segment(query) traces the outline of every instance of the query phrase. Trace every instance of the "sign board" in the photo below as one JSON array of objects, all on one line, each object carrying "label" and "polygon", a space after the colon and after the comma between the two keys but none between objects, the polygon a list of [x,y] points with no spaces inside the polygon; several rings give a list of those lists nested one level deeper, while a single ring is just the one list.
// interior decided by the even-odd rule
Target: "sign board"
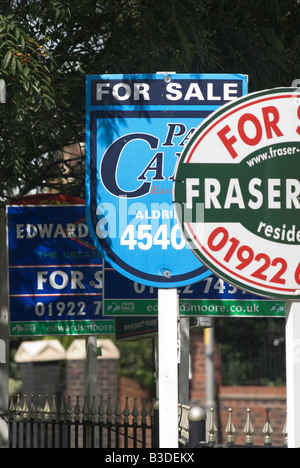
[{"label": "sign board", "polygon": [[152,75],[103,75],[87,77],[86,170],[86,194],[87,220],[91,235],[98,250],[117,271],[133,281],[160,288],[173,288],[191,284],[210,275],[207,267],[203,266],[190,250],[181,234],[181,230],[174,216],[172,193],[175,165],[195,129],[210,113],[224,104],[235,100],[247,92],[247,76],[232,74],[218,75],[188,75],[166,74]]},{"label": "sign board", "polygon": [[[193,285],[184,286],[179,289],[180,317],[188,316],[193,317],[197,316],[220,317],[285,317],[285,301],[271,300],[240,290],[214,275],[212,275]],[[104,315],[119,317],[139,316],[141,324],[146,324],[143,320],[158,314],[158,289],[134,282],[121,275],[105,263],[104,302]]]},{"label": "sign board", "polygon": [[8,222],[10,302],[10,336],[65,335],[96,335],[114,333],[114,321],[108,317],[104,320],[102,314],[103,296],[103,264],[90,237],[85,217],[85,206],[20,206],[7,208]]},{"label": "sign board", "polygon": [[[139,339],[143,339],[155,336],[158,332],[158,318],[154,317],[115,317],[115,337],[117,341],[134,341]],[[198,319],[193,317],[189,319],[189,323],[190,327],[199,327]]]},{"label": "sign board", "polygon": [[139,339],[143,339],[148,338],[154,336],[158,333],[158,319],[154,317],[115,317],[115,334],[116,340],[129,340],[133,341]]},{"label": "sign board", "polygon": [[[176,203],[176,212],[186,238],[199,259],[220,277],[242,289],[246,289],[262,296],[290,299],[298,299],[300,294],[300,148],[300,107],[295,90],[278,88],[250,94],[220,108],[199,126],[185,148],[176,170],[174,199]],[[199,219],[199,209],[204,216]]]}]

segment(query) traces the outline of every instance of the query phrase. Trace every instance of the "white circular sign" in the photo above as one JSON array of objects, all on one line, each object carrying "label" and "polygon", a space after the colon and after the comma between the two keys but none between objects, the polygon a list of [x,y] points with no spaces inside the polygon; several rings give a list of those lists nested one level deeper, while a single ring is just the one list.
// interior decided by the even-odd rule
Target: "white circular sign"
[{"label": "white circular sign", "polygon": [[268,297],[297,298],[300,294],[300,105],[298,89],[279,88],[250,94],[220,108],[200,125],[184,151],[176,169],[174,198],[177,216],[185,237],[200,260],[219,276],[241,288]]}]

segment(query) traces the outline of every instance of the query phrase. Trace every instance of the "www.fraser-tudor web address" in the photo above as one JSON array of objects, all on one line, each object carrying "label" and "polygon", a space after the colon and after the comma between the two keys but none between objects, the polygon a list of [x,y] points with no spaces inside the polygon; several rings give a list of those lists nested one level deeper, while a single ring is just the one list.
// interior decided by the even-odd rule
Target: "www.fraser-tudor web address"
[{"label": "www.fraser-tudor web address", "polygon": [[255,165],[260,163],[265,160],[283,156],[292,155],[300,151],[296,146],[287,146],[289,147],[279,148],[274,149],[270,146],[267,151],[260,154],[247,161],[248,166],[252,167]]}]

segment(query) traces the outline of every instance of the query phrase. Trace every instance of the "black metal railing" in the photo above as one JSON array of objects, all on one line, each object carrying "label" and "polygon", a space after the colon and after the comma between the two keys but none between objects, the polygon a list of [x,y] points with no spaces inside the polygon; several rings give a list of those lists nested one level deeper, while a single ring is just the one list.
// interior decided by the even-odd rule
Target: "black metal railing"
[{"label": "black metal railing", "polygon": [[206,424],[206,415],[204,410],[193,407],[189,412],[189,427],[179,427],[181,436],[188,431],[188,438],[185,436],[180,439],[182,446],[189,448],[287,448],[288,444],[287,424],[283,427],[282,434],[282,443],[278,445],[273,445],[272,437],[273,431],[270,419],[270,410],[266,408],[265,412],[266,416],[264,425],[262,429],[263,438],[260,444],[254,443],[254,430],[251,421],[250,414],[251,410],[247,408],[246,421],[244,429],[244,443],[236,443],[237,435],[233,420],[232,411],[230,407],[228,410],[228,422],[225,430],[226,434],[226,441],[219,444],[217,435],[218,431],[215,421],[214,408],[211,409],[208,424]]},{"label": "black metal railing", "polygon": [[17,396],[16,401],[11,400],[8,420],[9,428],[9,448],[148,448],[152,447],[153,429],[151,416],[146,408],[146,403],[143,399],[142,408],[138,411],[137,398],[134,399],[133,407],[130,411],[128,396],[122,412],[118,398],[113,407],[110,397],[107,402],[100,398],[99,406],[94,399],[89,409],[86,397],[82,407],[78,396],[73,407],[70,396],[66,402],[62,399],[57,406],[57,399],[54,395],[50,401],[47,395],[44,399],[40,394],[37,398],[32,395],[29,402],[26,394],[23,398]]},{"label": "black metal railing", "polygon": [[[136,397],[131,405],[127,396],[122,411],[119,398],[113,404],[110,397],[106,401],[101,397],[98,404],[93,398],[90,408],[85,397],[82,407],[78,396],[73,406],[71,396],[65,400],[54,396],[50,398],[40,396],[31,398],[17,396],[15,400],[11,399],[9,414],[3,418],[8,422],[9,430],[9,448],[111,448],[115,449],[130,448],[136,449],[143,448],[159,448],[159,409],[157,400],[151,409],[147,409],[145,400],[139,405]],[[263,438],[260,445],[254,442],[254,430],[252,426],[250,415],[250,409],[247,409],[244,431],[244,444],[236,441],[241,439],[234,426],[232,410],[228,409],[228,421],[225,431],[226,435],[225,442],[218,442],[218,431],[215,421],[214,408],[211,409],[208,419],[205,410],[199,407],[192,407],[178,404],[178,431],[179,447],[188,449],[193,448],[279,448],[287,447],[288,436],[285,424],[282,433],[282,443],[274,445],[272,439],[273,430],[270,419],[270,411],[266,409],[265,423],[262,429]],[[259,437],[255,436],[256,442]]]}]

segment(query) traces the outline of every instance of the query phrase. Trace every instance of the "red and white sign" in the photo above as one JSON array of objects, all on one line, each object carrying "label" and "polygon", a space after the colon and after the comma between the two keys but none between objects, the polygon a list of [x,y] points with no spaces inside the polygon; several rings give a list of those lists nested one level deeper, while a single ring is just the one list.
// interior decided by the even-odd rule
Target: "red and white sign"
[{"label": "red and white sign", "polygon": [[184,151],[176,169],[174,198],[177,206],[177,215],[183,231],[193,250],[203,263],[219,276],[241,288],[269,297],[296,298],[300,295],[300,103],[297,90],[291,88],[283,89],[279,88],[247,95],[219,109],[200,125]]}]

